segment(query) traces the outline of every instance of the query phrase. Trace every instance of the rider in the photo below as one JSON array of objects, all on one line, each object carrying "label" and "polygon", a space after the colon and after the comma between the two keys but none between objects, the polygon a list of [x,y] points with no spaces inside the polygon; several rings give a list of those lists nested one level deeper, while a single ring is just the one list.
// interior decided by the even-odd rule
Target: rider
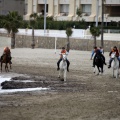
[{"label": "rider", "polygon": [[1,60],[2,60],[4,55],[7,54],[10,60],[10,62],[12,65],[11,58],[12,60],[10,48],[9,47],[5,47],[3,53],[2,57],[1,55]]},{"label": "rider", "polygon": [[98,54],[102,59],[104,64],[106,65],[105,58],[100,49],[98,49],[95,45],[94,50],[95,55],[93,61],[93,66],[91,67],[95,67],[95,60]]},{"label": "rider", "polygon": [[91,61],[93,57],[96,52],[94,52],[98,49],[101,53],[102,54],[104,54],[104,51],[102,47],[97,48],[96,45],[92,51],[91,57]]},{"label": "rider", "polygon": [[120,62],[119,56],[119,52],[116,46],[115,45],[109,54],[110,58],[108,68],[111,68],[112,59],[111,56],[112,53],[116,53],[116,56]]},{"label": "rider", "polygon": [[[59,65],[62,60],[62,54],[66,54],[67,52],[65,48],[66,47],[62,47],[60,58],[57,63],[58,68],[57,69],[57,70],[61,69],[59,67]],[[69,73],[69,68],[70,62],[67,60],[66,59],[67,65],[67,70]]]}]

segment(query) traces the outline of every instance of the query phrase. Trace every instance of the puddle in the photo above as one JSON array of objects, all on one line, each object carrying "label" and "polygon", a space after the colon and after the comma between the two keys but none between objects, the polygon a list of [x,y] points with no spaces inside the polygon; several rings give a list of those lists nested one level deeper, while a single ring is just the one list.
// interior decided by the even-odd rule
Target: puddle
[{"label": "puddle", "polygon": [[[11,81],[11,78],[2,78],[0,75],[0,94],[5,93],[10,93],[19,92],[32,91],[36,91],[40,90],[40,91],[44,90],[48,90],[49,88],[38,87],[34,88],[28,88],[14,89],[2,89],[1,83],[5,81]],[[35,82],[31,80],[24,80],[22,81],[18,80],[15,82]]]}]

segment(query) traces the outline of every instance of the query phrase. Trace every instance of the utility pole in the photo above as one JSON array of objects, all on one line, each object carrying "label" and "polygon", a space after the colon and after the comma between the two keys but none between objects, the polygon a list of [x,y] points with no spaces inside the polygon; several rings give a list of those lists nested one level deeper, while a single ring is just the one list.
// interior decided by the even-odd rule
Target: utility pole
[{"label": "utility pole", "polygon": [[44,35],[46,32],[46,8],[47,0],[44,0],[45,4],[44,9]]},{"label": "utility pole", "polygon": [[99,0],[96,0],[96,27],[98,27],[98,20],[99,8]]},{"label": "utility pole", "polygon": [[104,40],[103,36],[104,32],[103,34],[104,30],[104,0],[101,0],[102,4],[101,3],[102,7],[101,5],[102,9],[102,14],[101,27],[101,47],[105,48],[104,47],[104,42],[103,38]]}]

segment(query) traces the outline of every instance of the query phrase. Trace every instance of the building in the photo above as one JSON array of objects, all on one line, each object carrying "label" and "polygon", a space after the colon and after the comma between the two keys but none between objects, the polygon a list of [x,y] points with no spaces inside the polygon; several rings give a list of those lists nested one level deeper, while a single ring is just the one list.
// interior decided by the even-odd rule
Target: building
[{"label": "building", "polygon": [[19,14],[23,16],[23,15],[27,14],[25,12],[25,0],[0,0],[0,15],[7,15],[9,11],[18,11]]},{"label": "building", "polygon": [[[46,11],[47,11],[46,15],[49,16],[53,16],[55,20],[73,20],[73,21],[81,19],[80,17],[79,19],[77,15],[76,14],[76,9],[79,8],[81,9],[82,13],[82,18],[85,19],[85,21],[90,22],[94,22],[96,21],[96,17],[98,14],[98,22],[101,22],[101,4],[101,0],[47,0],[47,7]],[[105,7],[104,16],[105,20],[104,21],[110,22],[111,20],[114,21],[120,21],[120,11],[119,13],[120,7],[120,0],[106,0]],[[26,0],[26,9],[27,14],[25,15],[25,19],[28,20],[30,15],[31,14],[33,13],[44,14],[44,8],[45,0]],[[97,11],[99,12],[96,12]]]}]

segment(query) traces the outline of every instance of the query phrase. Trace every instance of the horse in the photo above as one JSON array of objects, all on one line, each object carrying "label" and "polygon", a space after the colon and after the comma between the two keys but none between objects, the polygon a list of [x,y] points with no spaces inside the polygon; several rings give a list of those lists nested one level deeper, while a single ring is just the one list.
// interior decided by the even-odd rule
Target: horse
[{"label": "horse", "polygon": [[[96,53],[95,62],[95,66],[97,66],[98,71],[97,75],[99,75],[100,71],[102,74],[103,72],[104,63],[102,58],[101,55],[97,54]],[[94,73],[96,73],[96,69],[94,67]]]},{"label": "horse", "polygon": [[4,62],[5,64],[5,71],[8,72],[9,72],[8,65],[9,62],[10,68],[11,70],[11,65],[10,58],[8,54],[4,54],[1,60],[1,73],[2,71],[2,66]]},{"label": "horse", "polygon": [[[119,70],[119,61],[117,57],[116,58],[116,53],[112,53],[111,55],[112,61],[111,65],[113,72],[113,77],[114,77],[118,78]],[[115,76],[115,72],[116,70],[116,74]]]},{"label": "horse", "polygon": [[66,63],[67,58],[67,54],[62,54],[62,61],[60,63],[60,69],[58,77],[61,78],[62,81],[66,81],[66,77],[67,69],[67,61]]}]

